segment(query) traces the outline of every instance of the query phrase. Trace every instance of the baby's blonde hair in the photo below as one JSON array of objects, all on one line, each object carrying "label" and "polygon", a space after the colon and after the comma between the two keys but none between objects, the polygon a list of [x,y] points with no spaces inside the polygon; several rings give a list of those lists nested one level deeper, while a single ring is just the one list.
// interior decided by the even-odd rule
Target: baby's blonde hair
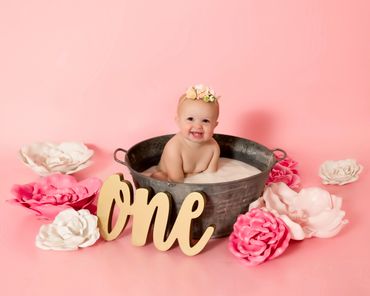
[{"label": "baby's blonde hair", "polygon": [[177,114],[179,114],[179,111],[180,107],[184,101],[201,101],[206,104],[210,104],[215,106],[216,110],[216,118],[218,118],[219,114],[219,105],[218,100],[216,100],[212,102],[206,102],[202,100],[196,99],[190,99],[186,97],[186,94],[184,94],[179,98],[177,108]]}]

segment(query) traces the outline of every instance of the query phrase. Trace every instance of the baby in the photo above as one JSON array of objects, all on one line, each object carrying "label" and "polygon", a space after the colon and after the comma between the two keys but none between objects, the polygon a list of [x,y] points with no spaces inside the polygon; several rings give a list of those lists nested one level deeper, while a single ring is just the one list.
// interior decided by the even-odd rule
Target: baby
[{"label": "baby", "polygon": [[189,88],[184,95],[180,97],[177,109],[177,115],[175,119],[179,128],[179,132],[168,141],[164,148],[157,170],[151,176],[158,179],[179,182],[183,182],[185,177],[206,171],[207,172],[215,172],[218,168],[218,162],[220,155],[220,149],[218,143],[213,139],[214,128],[218,125],[219,105],[213,90],[202,85],[196,85]]}]

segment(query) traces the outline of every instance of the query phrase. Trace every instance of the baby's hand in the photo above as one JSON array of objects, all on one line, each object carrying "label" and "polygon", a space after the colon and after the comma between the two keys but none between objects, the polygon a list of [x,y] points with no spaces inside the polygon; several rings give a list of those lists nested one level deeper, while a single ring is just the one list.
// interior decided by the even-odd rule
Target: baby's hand
[{"label": "baby's hand", "polygon": [[186,175],[185,173],[185,178],[188,177],[194,176],[195,175],[199,173],[187,173]]}]

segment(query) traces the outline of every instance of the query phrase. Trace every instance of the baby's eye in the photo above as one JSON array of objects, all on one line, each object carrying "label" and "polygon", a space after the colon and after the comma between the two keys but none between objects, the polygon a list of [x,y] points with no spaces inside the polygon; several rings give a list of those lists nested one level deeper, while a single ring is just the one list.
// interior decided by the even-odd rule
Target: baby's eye
[{"label": "baby's eye", "polygon": [[186,120],[189,121],[193,121],[193,117],[187,117]]},{"label": "baby's eye", "polygon": [[205,123],[210,123],[210,120],[206,119],[203,119],[202,122]]}]

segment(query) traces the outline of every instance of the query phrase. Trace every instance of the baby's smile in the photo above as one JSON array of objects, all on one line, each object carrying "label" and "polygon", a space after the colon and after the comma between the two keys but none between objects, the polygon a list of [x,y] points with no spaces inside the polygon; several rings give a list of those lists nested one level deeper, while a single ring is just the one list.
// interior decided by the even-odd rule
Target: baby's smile
[{"label": "baby's smile", "polygon": [[190,131],[191,136],[195,138],[196,139],[202,139],[203,137],[203,131]]}]

